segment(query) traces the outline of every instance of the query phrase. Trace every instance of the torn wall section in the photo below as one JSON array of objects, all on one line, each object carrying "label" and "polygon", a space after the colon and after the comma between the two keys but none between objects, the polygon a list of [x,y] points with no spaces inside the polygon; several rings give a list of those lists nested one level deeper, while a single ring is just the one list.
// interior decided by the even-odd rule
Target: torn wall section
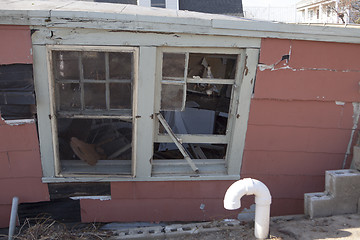
[{"label": "torn wall section", "polygon": [[35,118],[34,117],[36,111],[32,65],[32,56],[30,32],[29,26],[14,26],[0,25],[0,35],[2,36],[0,40],[0,50],[1,54],[0,59],[0,113],[2,118],[6,120]]}]

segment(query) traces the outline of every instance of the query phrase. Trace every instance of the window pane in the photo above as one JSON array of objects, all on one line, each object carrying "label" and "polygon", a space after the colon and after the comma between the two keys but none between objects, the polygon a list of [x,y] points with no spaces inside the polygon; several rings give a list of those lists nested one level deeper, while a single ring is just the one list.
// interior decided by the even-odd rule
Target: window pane
[{"label": "window pane", "polygon": [[182,107],[184,90],[184,86],[182,85],[162,84],[161,97],[161,109],[164,110],[172,110],[181,109]]},{"label": "window pane", "polygon": [[156,7],[165,8],[166,6],[165,0],[151,0],[151,7]]},{"label": "window pane", "polygon": [[106,99],[105,84],[99,83],[84,83],[84,96],[85,108],[88,109],[106,109]]},{"label": "window pane", "polygon": [[60,110],[68,110],[68,111],[72,110],[76,110],[81,108],[81,104],[80,97],[81,93],[80,86],[78,83],[57,83],[56,88],[57,86],[57,91],[59,95],[59,102],[60,100],[59,106]]},{"label": "window pane", "polygon": [[132,109],[132,90],[131,83],[110,83],[110,108],[113,109]]},{"label": "window pane", "polygon": [[195,77],[205,78],[228,79],[234,79],[235,77],[236,63],[237,55],[232,55],[210,54],[206,54],[190,53],[189,60],[188,77],[192,78]]},{"label": "window pane", "polygon": [[132,53],[109,53],[109,69],[110,79],[132,79]]},{"label": "window pane", "polygon": [[[164,117],[175,134],[205,134],[226,135],[226,133],[228,118],[232,85],[218,84],[187,84],[187,90],[186,105],[184,111],[163,111]],[[164,129],[160,125],[159,132],[162,133],[166,133]]]},{"label": "window pane", "polygon": [[79,52],[54,51],[53,52],[52,56],[53,58],[53,68],[55,80],[61,80],[68,79],[77,80],[80,78],[79,61]]},{"label": "window pane", "polygon": [[105,68],[105,53],[101,52],[83,52],[82,55],[82,62],[83,66],[84,76],[85,79],[104,80],[106,79]]},{"label": "window pane", "polygon": [[184,77],[185,63],[185,54],[171,53],[164,53],[163,56],[163,61],[162,74],[163,78],[166,77]]},{"label": "window pane", "polygon": [[58,133],[59,153],[60,161],[63,172],[70,173],[85,173],[108,174],[131,174],[132,144],[132,122],[130,122],[114,119],[77,119],[57,118]]}]

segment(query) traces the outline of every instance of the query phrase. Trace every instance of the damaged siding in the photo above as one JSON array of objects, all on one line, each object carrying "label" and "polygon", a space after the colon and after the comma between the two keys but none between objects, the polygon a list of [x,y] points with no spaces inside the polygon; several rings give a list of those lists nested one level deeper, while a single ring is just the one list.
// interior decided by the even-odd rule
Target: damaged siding
[{"label": "damaged siding", "polygon": [[32,60],[30,32],[29,27],[23,26],[14,26],[0,25],[0,35],[2,36],[0,40],[0,50],[1,54],[0,59],[0,113],[2,118],[8,120],[33,118],[35,107],[34,84],[32,74]]},{"label": "damaged siding", "polygon": [[[47,185],[40,182],[42,175],[38,140],[35,122],[21,120],[16,122],[0,120],[0,188],[4,194],[0,195],[0,228],[8,226],[12,197],[19,196],[19,203],[45,201],[49,199]],[[32,61],[31,50],[30,29],[26,26],[0,26],[0,92],[0,101],[1,117],[7,119],[19,119],[32,117],[30,107],[34,102],[32,71]]]},{"label": "damaged siding", "polygon": [[[325,170],[341,169],[346,155],[347,149],[353,126],[353,102],[360,102],[359,87],[360,68],[358,64],[358,57],[360,53],[360,46],[356,44],[331,43],[289,40],[263,39],[262,43],[259,63],[264,64],[258,70],[254,96],[251,103],[251,107],[241,177],[251,177],[263,181],[271,190],[274,200],[272,206],[272,214],[277,215],[303,213],[303,194],[307,192],[316,192],[323,191]],[[349,167],[352,157],[347,155],[345,168]],[[289,55],[289,62],[284,61],[278,62],[285,55]]]}]

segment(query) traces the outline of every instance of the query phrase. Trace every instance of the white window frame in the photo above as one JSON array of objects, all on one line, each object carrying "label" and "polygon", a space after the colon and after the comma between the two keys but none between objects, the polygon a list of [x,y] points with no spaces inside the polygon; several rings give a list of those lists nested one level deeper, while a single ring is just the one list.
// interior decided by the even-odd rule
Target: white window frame
[{"label": "white window frame", "polygon": [[[159,97],[156,86],[156,81],[161,75],[159,65],[162,56],[160,52],[166,49],[158,46],[135,45],[134,48],[137,49],[137,64],[135,64],[136,79],[137,79],[133,97],[134,101],[133,110],[134,121],[133,148],[134,155],[132,164],[133,170],[133,175],[128,177],[118,176],[94,176],[90,175],[74,177],[65,177],[60,175],[55,171],[59,168],[55,164],[55,152],[56,146],[54,139],[56,135],[55,129],[56,129],[54,118],[54,97],[51,93],[51,71],[49,53],[49,49],[79,49],[96,48],[111,51],[119,51],[123,46],[98,46],[95,44],[88,44],[92,46],[74,45],[52,45],[37,44],[33,45],[34,63],[34,75],[38,115],[38,126],[41,156],[43,171],[43,182],[74,182],[107,181],[151,181],[184,180],[232,180],[239,179],[241,163],[245,140],[250,103],[254,83],[259,51],[257,47],[253,48],[244,46],[244,48],[225,47],[221,48],[209,46],[207,49],[211,52],[233,53],[234,50],[243,52],[243,68],[239,73],[239,80],[236,85],[239,89],[239,95],[235,100],[237,105],[235,108],[236,121],[234,121],[232,133],[230,137],[230,142],[236,140],[236,146],[228,146],[228,170],[227,174],[219,176],[200,176],[195,178],[191,176],[172,176],[152,177],[151,174],[152,167],[151,162],[153,151],[153,143],[155,136],[155,132],[154,127],[156,122],[154,114],[156,113],[155,104]],[[189,50],[203,52],[204,48],[198,47],[183,47]],[[181,51],[181,47],[172,47]],[[254,45],[259,44],[255,41]],[[129,49],[127,46],[123,49]]]},{"label": "white window frame", "polygon": [[[157,75],[155,99],[155,115],[161,111],[161,87],[163,79],[162,74],[162,60],[163,53],[180,53],[185,55],[185,69],[187,69],[189,54],[193,53],[234,55],[238,55],[236,66],[236,72],[235,79],[212,79],[211,82],[221,84],[225,82],[232,82],[233,87],[230,102],[228,122],[226,131],[226,135],[202,134],[176,134],[176,137],[183,143],[208,143],[227,144],[227,148],[225,162],[225,168],[226,174],[222,176],[239,175],[241,163],[236,152],[236,143],[231,139],[241,139],[242,132],[240,130],[239,124],[235,123],[240,121],[238,113],[242,106],[238,101],[241,90],[246,85],[241,86],[248,58],[246,49],[234,48],[175,48],[168,47],[164,48],[158,48],[157,61]],[[161,160],[153,160],[154,165],[159,165],[160,171],[159,173],[153,172],[155,178],[163,172],[168,172],[168,174],[164,173],[164,176],[171,176],[172,169],[175,169],[177,165],[186,163],[182,160],[171,160],[167,161]],[[168,134],[161,134],[159,131],[159,122],[156,118],[154,130],[154,142],[161,143],[172,142],[173,138]],[[220,173],[222,171],[220,158],[219,160],[209,160],[208,162],[204,159],[200,159],[199,161],[193,160],[200,163],[213,165],[212,171]],[[184,84],[184,92],[183,107],[186,97],[186,84],[198,82],[199,81],[185,76],[184,79],[179,78],[178,81],[174,81],[174,83]],[[200,177],[202,172],[198,173],[188,174],[192,177]],[[191,161],[189,164],[193,170],[197,168]],[[175,174],[177,172],[173,170]],[[252,87],[252,85],[247,87]]]}]

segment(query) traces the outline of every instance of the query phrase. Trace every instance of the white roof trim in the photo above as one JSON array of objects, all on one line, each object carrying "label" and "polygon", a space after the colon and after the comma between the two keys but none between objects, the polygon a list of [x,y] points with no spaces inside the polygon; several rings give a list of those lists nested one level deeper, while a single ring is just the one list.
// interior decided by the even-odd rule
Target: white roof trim
[{"label": "white roof trim", "polygon": [[220,15],[164,9],[143,7],[134,5],[129,5],[75,1],[38,1],[16,0],[0,0],[0,24],[30,25],[35,26],[58,27],[101,29],[116,31],[136,31],[170,33],[182,33],[233,36],[240,36],[266,38],[275,38],[309,40],[320,41],[337,42],[360,43],[360,29],[350,27],[316,26],[312,26],[292,24],[258,21],[242,18]]}]

